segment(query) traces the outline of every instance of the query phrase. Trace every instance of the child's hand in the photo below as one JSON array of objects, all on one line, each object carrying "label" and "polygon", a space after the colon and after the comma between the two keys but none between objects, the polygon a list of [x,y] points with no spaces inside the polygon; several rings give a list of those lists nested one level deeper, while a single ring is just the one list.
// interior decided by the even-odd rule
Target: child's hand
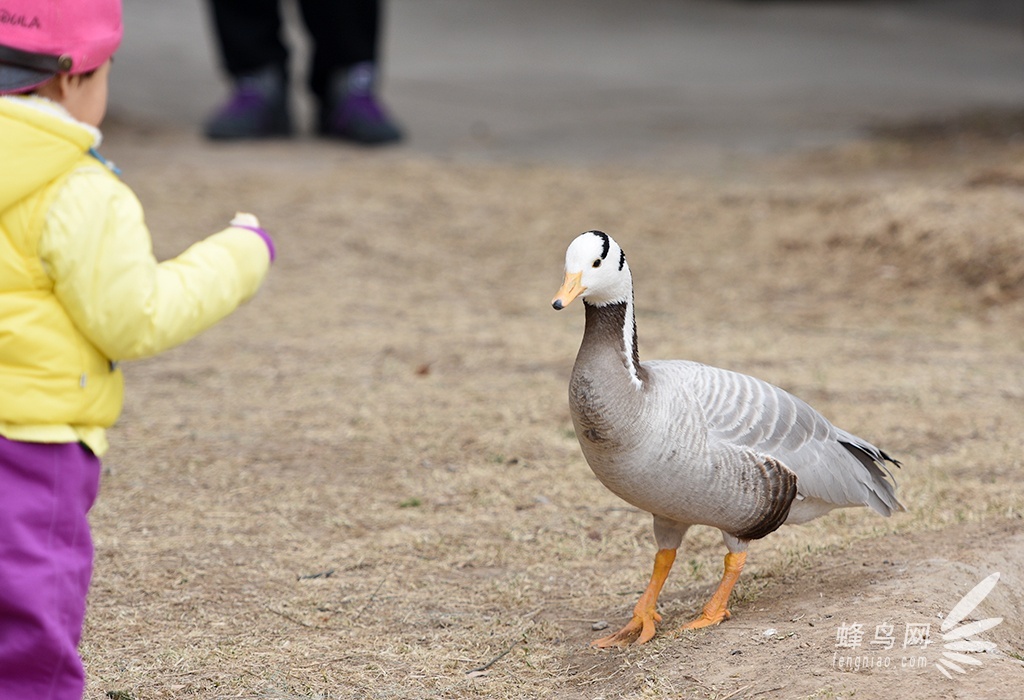
[{"label": "child's hand", "polygon": [[242,226],[247,227],[260,228],[260,224],[257,217],[251,213],[237,212],[234,218],[231,220],[230,224],[236,226]]},{"label": "child's hand", "polygon": [[271,263],[276,259],[276,248],[271,238],[261,226],[256,216],[250,213],[241,212],[237,212],[235,216],[230,223],[231,226],[240,227],[252,231],[261,237],[267,246]]}]

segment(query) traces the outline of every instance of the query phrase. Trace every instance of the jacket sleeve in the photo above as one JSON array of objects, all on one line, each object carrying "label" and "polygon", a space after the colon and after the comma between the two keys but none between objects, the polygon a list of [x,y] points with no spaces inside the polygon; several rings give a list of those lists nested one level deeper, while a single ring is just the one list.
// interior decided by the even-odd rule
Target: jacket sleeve
[{"label": "jacket sleeve", "polygon": [[230,227],[191,246],[178,257],[158,263],[153,254],[150,234],[145,224],[141,205],[129,187],[99,169],[83,168],[70,175],[56,194],[48,210],[40,245],[40,258],[54,284],[54,292],[79,330],[111,360],[129,360],[152,356],[188,340],[218,322],[256,293],[271,263],[267,246],[253,231]]}]

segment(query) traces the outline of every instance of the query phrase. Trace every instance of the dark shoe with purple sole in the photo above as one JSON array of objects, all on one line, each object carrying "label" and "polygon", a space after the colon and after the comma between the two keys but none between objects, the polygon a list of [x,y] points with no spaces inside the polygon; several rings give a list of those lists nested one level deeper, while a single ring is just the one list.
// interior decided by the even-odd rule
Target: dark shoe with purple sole
[{"label": "dark shoe with purple sole", "polygon": [[319,132],[321,136],[349,141],[363,145],[381,145],[398,142],[404,138],[401,130],[374,94],[375,70],[372,63],[360,63],[343,73],[337,75],[329,87],[326,99],[322,102],[320,111]]},{"label": "dark shoe with purple sole", "polygon": [[294,134],[288,104],[287,81],[282,70],[272,67],[259,72],[239,77],[235,83],[235,90],[230,100],[206,122],[204,131],[207,138],[214,140],[240,140],[287,137]]}]

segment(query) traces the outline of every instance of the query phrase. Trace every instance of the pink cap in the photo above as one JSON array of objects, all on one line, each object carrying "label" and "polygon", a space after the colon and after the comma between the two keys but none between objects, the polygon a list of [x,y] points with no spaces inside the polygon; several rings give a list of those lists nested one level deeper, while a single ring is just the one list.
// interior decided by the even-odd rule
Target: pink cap
[{"label": "pink cap", "polygon": [[123,33],[121,0],[0,0],[0,93],[22,92],[35,87],[59,72],[74,74],[86,73],[103,65],[118,49]]}]

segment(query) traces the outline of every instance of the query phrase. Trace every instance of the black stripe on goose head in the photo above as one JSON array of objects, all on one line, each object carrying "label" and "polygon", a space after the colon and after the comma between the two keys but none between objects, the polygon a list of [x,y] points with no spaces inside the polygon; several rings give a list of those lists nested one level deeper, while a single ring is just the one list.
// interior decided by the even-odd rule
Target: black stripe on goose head
[{"label": "black stripe on goose head", "polygon": [[602,231],[598,230],[592,230],[589,232],[601,238],[603,243],[603,247],[601,257],[602,260],[606,258],[609,252],[610,248],[610,239],[608,235]]},{"label": "black stripe on goose head", "polygon": [[625,264],[625,255],[624,251],[620,248],[620,254],[619,266],[618,268],[620,272],[623,268]]}]

